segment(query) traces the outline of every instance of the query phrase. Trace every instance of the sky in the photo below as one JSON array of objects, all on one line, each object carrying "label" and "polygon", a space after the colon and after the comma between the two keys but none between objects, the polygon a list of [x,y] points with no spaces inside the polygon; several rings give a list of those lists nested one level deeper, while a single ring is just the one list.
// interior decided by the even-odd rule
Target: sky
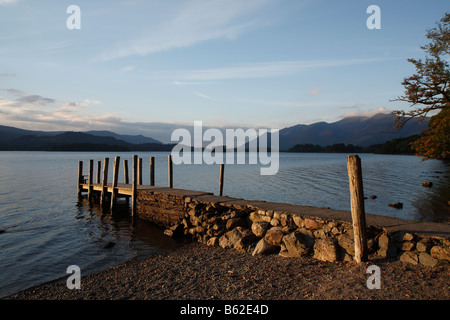
[{"label": "sky", "polygon": [[[0,124],[33,130],[64,131],[108,130],[125,134],[141,134],[169,142],[171,130],[185,126],[193,126],[193,121],[202,121],[204,126],[222,128],[257,128],[280,129],[298,124],[308,124],[320,121],[333,122],[348,116],[369,116],[377,113],[410,108],[403,103],[392,101],[404,92],[401,81],[415,72],[414,66],[406,59],[424,57],[420,46],[427,43],[426,30],[433,28],[450,8],[447,0],[414,1],[410,0],[383,1],[345,0],[133,0],[90,1],[76,0],[0,0]],[[373,13],[366,10],[371,4],[380,7],[380,29],[369,29],[366,23]],[[73,11],[66,12],[71,4],[79,7],[79,29],[68,28],[76,21]]]}]

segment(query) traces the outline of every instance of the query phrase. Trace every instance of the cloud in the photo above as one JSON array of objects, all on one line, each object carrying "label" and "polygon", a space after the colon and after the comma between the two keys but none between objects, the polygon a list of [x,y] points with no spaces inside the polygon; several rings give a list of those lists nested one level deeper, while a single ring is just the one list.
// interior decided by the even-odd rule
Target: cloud
[{"label": "cloud", "polygon": [[[379,113],[391,113],[392,111],[383,106],[377,107],[379,108],[368,110],[359,110],[352,112],[347,113],[342,116],[343,118],[350,117],[371,117]],[[354,106],[354,108],[358,108],[360,107]]]},{"label": "cloud", "polygon": [[13,5],[17,4],[20,0],[0,0],[0,5],[4,6]]},{"label": "cloud", "polygon": [[0,73],[0,77],[16,77],[16,74],[14,73]]},{"label": "cloud", "polygon": [[314,88],[310,90],[309,93],[310,95],[317,96],[321,91],[321,89],[319,88]]},{"label": "cloud", "polygon": [[50,98],[48,98],[38,95],[24,95],[17,99],[16,98],[16,102],[21,103],[26,103],[36,105],[46,105],[55,103],[55,100]]},{"label": "cloud", "polygon": [[330,60],[312,60],[276,61],[241,64],[227,67],[206,69],[194,69],[162,71],[153,71],[151,77],[161,78],[174,81],[175,84],[186,83],[192,81],[207,81],[237,79],[264,78],[283,76],[298,73],[306,70],[318,68],[327,68],[372,63],[382,61],[382,59],[377,58],[373,59],[352,59]]},{"label": "cloud", "polygon": [[197,96],[205,99],[214,100],[213,98],[207,95],[200,92],[198,92],[194,91],[193,93]]},{"label": "cloud", "polygon": [[[266,6],[271,1],[267,0],[207,0],[189,0],[191,1],[178,2],[170,1],[170,13],[162,18],[160,22],[153,25],[145,30],[141,30],[140,35],[133,38],[117,42],[115,48],[106,50],[100,54],[100,60],[110,60],[133,55],[144,55],[179,48],[188,47],[209,40],[223,38],[232,39],[255,27],[266,23],[255,17],[258,10]],[[165,2],[161,2],[159,11],[164,12],[168,9]]]}]

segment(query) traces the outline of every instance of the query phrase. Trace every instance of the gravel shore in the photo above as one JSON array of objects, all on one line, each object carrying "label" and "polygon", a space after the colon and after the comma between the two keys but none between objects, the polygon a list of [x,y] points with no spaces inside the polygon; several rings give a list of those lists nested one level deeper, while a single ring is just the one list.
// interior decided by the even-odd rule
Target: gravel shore
[{"label": "gravel shore", "polygon": [[[24,300],[70,300],[74,299],[91,300],[127,300],[131,299],[148,300],[269,300],[310,300],[401,299],[417,299],[448,300],[450,296],[450,273],[447,265],[433,268],[421,266],[415,266],[398,261],[374,260],[358,265],[346,262],[338,263],[321,262],[312,258],[285,258],[275,255],[253,257],[249,254],[231,249],[223,249],[219,247],[208,247],[200,243],[189,243],[176,250],[165,251],[148,258],[130,261],[125,264],[91,275],[81,275],[81,290],[71,290],[67,288],[65,280],[28,289],[5,299]],[[374,264],[381,269],[381,289],[367,289],[367,279],[371,276],[367,272],[367,267]]]}]

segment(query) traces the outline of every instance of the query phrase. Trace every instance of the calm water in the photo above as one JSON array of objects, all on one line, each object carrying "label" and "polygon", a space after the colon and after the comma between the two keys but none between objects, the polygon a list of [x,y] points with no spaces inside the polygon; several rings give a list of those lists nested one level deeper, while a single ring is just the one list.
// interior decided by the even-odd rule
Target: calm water
[{"label": "calm water", "polygon": [[[62,277],[67,277],[66,270],[69,265],[77,265],[81,268],[82,276],[124,262],[130,258],[148,256],[162,249],[174,248],[182,245],[161,234],[161,230],[139,219],[132,222],[128,215],[129,208],[125,206],[118,216],[102,215],[98,207],[77,202],[76,189],[77,162],[84,159],[87,174],[87,160],[99,161],[106,157],[110,158],[110,165],[117,154],[131,163],[132,153],[94,153],[0,152],[0,230],[5,230],[0,235],[0,298],[31,286]],[[350,210],[345,154],[296,154],[280,153],[280,170],[276,176],[259,176],[260,165],[226,165],[224,194],[233,197],[316,206],[327,206],[334,209]],[[447,202],[450,198],[449,180],[450,165],[438,160],[421,161],[418,157],[362,154],[365,196],[378,195],[376,200],[366,199],[366,212],[406,219],[429,221],[448,221],[450,214]],[[174,167],[174,187],[218,193],[219,166],[183,165]],[[163,152],[138,153],[144,160],[143,183],[149,185],[149,156],[156,156],[156,184],[167,186],[167,153]],[[404,202],[403,210],[399,210],[388,207],[388,202]],[[432,181],[435,185],[431,188],[422,188],[422,181]],[[115,242],[115,246],[107,250],[101,247],[109,241]],[[123,172],[121,167],[119,183],[123,181]]]}]

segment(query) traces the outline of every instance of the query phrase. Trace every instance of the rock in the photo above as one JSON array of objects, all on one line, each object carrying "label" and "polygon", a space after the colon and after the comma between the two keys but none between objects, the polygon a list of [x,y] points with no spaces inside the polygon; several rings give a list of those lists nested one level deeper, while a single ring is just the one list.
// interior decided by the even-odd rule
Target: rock
[{"label": "rock", "polygon": [[301,228],[305,225],[303,225],[304,220],[299,216],[295,215],[293,217],[292,216],[294,224],[298,227]]},{"label": "rock", "polygon": [[280,249],[280,247],[279,246],[275,246],[268,243],[263,239],[261,239],[257,244],[252,254],[253,256],[258,255],[268,254],[277,253]]},{"label": "rock", "polygon": [[404,252],[400,257],[400,261],[407,263],[414,264],[412,265],[417,265],[418,263],[419,262],[417,253],[413,252]]},{"label": "rock", "polygon": [[271,225],[275,227],[279,226],[280,224],[280,220],[276,219],[277,218],[272,218],[270,222]]},{"label": "rock", "polygon": [[377,199],[377,196],[376,195],[372,195],[371,194],[370,199]]},{"label": "rock", "polygon": [[416,243],[416,249],[420,252],[429,252],[430,248],[431,250],[432,245],[423,240],[422,240]]},{"label": "rock", "polygon": [[314,239],[308,235],[302,233],[298,231],[296,231],[284,236],[282,239],[283,244],[286,249],[288,256],[293,257],[300,257],[309,254],[311,250],[314,245]]},{"label": "rock", "polygon": [[6,230],[0,229],[0,234],[2,234],[6,232]]},{"label": "rock", "polygon": [[184,227],[183,224],[179,223],[172,226],[164,231],[164,234],[171,237],[177,237],[181,235],[182,235]]},{"label": "rock", "polygon": [[269,229],[268,229],[266,233],[264,238],[266,242],[272,245],[280,246],[281,244],[282,239],[284,235],[284,234],[281,227],[273,227]]},{"label": "rock", "polygon": [[101,248],[106,249],[107,249],[111,248],[115,246],[115,243],[113,242],[108,242],[104,244],[101,246]]},{"label": "rock", "polygon": [[394,202],[396,203],[390,203],[389,206],[397,209],[402,209],[403,207],[403,203],[399,202]]},{"label": "rock", "polygon": [[217,237],[211,237],[207,242],[207,246],[215,246],[219,245],[219,238]]},{"label": "rock", "polygon": [[397,249],[393,240],[391,240],[385,232],[383,233],[382,233],[378,240],[378,243],[379,249],[377,252],[378,256],[383,257],[381,258],[391,257],[395,257],[397,254]]},{"label": "rock", "polygon": [[414,238],[413,234],[406,232],[402,231],[398,231],[393,234],[392,237],[395,241],[412,241]]},{"label": "rock", "polygon": [[253,223],[258,222],[264,221],[262,219],[262,215],[258,214],[258,212],[251,212],[249,216],[249,218]]},{"label": "rock", "polygon": [[421,252],[419,255],[419,260],[418,258],[419,263],[425,266],[434,267],[438,264],[439,260],[434,258],[429,254],[424,252]]},{"label": "rock", "polygon": [[431,256],[434,258],[441,260],[445,260],[450,261],[450,249],[449,247],[433,246],[430,251]]},{"label": "rock", "polygon": [[333,262],[337,260],[337,251],[336,240],[332,239],[319,239],[315,241],[313,249],[314,249],[314,253],[313,257],[319,260]]},{"label": "rock", "polygon": [[245,252],[245,248],[250,242],[256,241],[257,237],[248,229],[245,229],[241,227],[237,227],[232,230],[227,232],[219,238],[219,246],[223,248],[234,248],[240,250],[244,250]]},{"label": "rock", "polygon": [[402,243],[400,249],[403,251],[409,251],[413,250],[414,246],[414,243],[409,241],[406,241]]},{"label": "rock", "polygon": [[306,229],[310,230],[314,230],[322,228],[323,224],[323,223],[318,222],[314,220],[307,218],[304,221],[304,225]]},{"label": "rock", "polygon": [[423,187],[429,188],[433,186],[433,183],[428,181],[424,182],[422,184]]},{"label": "rock", "polygon": [[269,225],[267,222],[255,222],[257,223],[253,223],[251,229],[254,234],[258,237],[263,238],[266,233],[268,229]]},{"label": "rock", "polygon": [[240,218],[231,218],[233,219],[229,219],[226,224],[226,228],[227,230],[231,230],[235,228],[236,227],[240,226],[245,228],[247,225],[244,219]]},{"label": "rock", "polygon": [[343,248],[348,255],[354,256],[355,254],[354,242],[350,237],[343,235],[338,238],[338,242],[339,246]]}]

